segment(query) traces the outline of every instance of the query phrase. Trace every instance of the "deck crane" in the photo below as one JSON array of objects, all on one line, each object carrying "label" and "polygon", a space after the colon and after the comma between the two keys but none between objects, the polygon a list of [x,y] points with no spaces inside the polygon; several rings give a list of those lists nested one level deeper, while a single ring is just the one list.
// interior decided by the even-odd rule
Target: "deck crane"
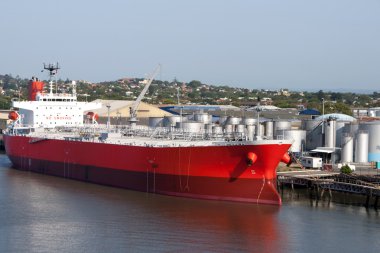
[{"label": "deck crane", "polygon": [[131,126],[132,127],[136,126],[137,118],[137,110],[141,102],[149,88],[154,78],[157,74],[161,68],[161,65],[159,64],[150,76],[142,81],[143,84],[145,84],[145,86],[133,104],[131,108],[130,106],[130,117],[129,121]]}]

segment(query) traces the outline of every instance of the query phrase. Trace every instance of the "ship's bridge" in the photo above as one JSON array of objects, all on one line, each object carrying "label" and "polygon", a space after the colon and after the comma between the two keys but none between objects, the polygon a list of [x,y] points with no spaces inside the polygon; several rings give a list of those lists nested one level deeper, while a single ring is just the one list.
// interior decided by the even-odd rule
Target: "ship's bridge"
[{"label": "ship's bridge", "polygon": [[36,96],[36,101],[13,101],[13,107],[19,108],[19,111],[21,124],[36,128],[36,127],[53,128],[59,126],[74,127],[83,126],[83,118],[84,112],[101,108],[101,103],[87,102],[78,102],[75,96],[68,94],[42,94]]}]

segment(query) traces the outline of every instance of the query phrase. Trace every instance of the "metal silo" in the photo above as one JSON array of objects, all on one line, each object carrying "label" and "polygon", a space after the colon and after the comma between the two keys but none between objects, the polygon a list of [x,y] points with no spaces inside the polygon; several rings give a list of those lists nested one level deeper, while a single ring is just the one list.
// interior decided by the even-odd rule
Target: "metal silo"
[{"label": "metal silo", "polygon": [[250,118],[246,117],[242,119],[242,124],[247,125],[247,126],[250,125],[255,125],[257,121],[258,120],[254,118]]},{"label": "metal silo", "polygon": [[236,125],[240,124],[240,123],[242,119],[239,117],[237,117],[229,116],[226,121],[225,124],[228,125]]},{"label": "metal silo", "polygon": [[291,122],[287,120],[275,120],[274,123],[274,132],[276,132],[278,130],[284,130],[291,129]]},{"label": "metal silo", "polygon": [[273,121],[266,121],[265,124],[265,136],[269,139],[273,139]]},{"label": "metal silo", "polygon": [[355,162],[362,163],[367,163],[368,161],[368,143],[369,139],[368,132],[363,130],[359,130],[356,137],[355,157]]},{"label": "metal silo", "polygon": [[332,119],[328,119],[327,123],[326,121],[325,124],[325,145],[323,146],[332,148],[336,146],[336,121],[333,117]]},{"label": "metal silo", "polygon": [[[184,132],[189,133],[202,133],[204,130],[204,124],[201,122],[182,122],[182,128]],[[181,128],[181,123],[177,121],[176,128]]]},{"label": "metal silo", "polygon": [[194,115],[194,121],[199,122],[201,122],[205,124],[209,124],[212,123],[212,115],[210,115],[206,113],[197,113],[195,114]]},{"label": "metal silo", "polygon": [[353,146],[354,140],[353,135],[350,133],[344,133],[342,134],[341,147],[341,163],[348,163],[353,162],[353,150],[354,144]]},{"label": "metal silo", "polygon": [[254,139],[255,130],[256,126],[254,125],[247,125],[247,137],[249,141],[253,141]]},{"label": "metal silo", "polygon": [[345,124],[349,123],[345,121],[337,121],[336,124],[336,147],[340,147],[343,145],[341,145],[342,143],[342,139],[344,131]]},{"label": "metal silo", "polygon": [[360,130],[364,130],[368,132],[369,139],[368,144],[368,161],[372,162],[373,161],[380,161],[380,121],[372,121],[374,122],[369,122],[361,123],[359,127]]},{"label": "metal silo", "polygon": [[172,116],[165,116],[163,120],[163,126],[168,127],[176,126],[177,122],[185,122],[189,120],[185,117],[182,117],[182,119],[180,115],[174,115]]},{"label": "metal silo", "polygon": [[[288,139],[295,140],[289,150],[297,153],[302,152],[305,147],[306,139],[306,130],[301,130],[295,129],[293,130],[283,130],[284,136],[284,139]],[[280,133],[282,130],[279,130]]]}]

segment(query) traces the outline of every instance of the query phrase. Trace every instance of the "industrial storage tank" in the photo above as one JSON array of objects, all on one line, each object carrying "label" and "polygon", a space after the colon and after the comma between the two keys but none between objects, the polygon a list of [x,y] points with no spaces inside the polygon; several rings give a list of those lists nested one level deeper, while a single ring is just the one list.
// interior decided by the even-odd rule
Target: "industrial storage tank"
[{"label": "industrial storage tank", "polygon": [[244,133],[245,131],[245,125],[241,124],[237,125],[236,124],[235,131],[237,133]]},{"label": "industrial storage tank", "polygon": [[325,147],[327,147],[332,148],[336,146],[336,120],[333,118],[327,120],[324,125],[325,127],[324,132],[325,130]]},{"label": "industrial storage tank", "polygon": [[234,126],[232,124],[228,124],[224,126],[224,132],[227,134],[232,134],[234,131]]},{"label": "industrial storage tank", "polygon": [[210,115],[206,113],[197,113],[195,114],[194,115],[194,121],[199,122],[201,122],[205,124],[209,124],[212,123],[212,115]]},{"label": "industrial storage tank", "polygon": [[365,122],[360,124],[359,129],[367,131],[369,136],[368,147],[368,161],[372,162],[373,161],[380,161],[380,121],[375,121],[371,122]]},{"label": "industrial storage tank", "polygon": [[336,121],[336,127],[335,131],[336,135],[335,141],[336,139],[336,147],[341,147],[342,141],[342,137],[344,132],[345,126],[345,125],[350,122],[342,121]]},{"label": "industrial storage tank", "polygon": [[355,162],[360,163],[367,163],[368,161],[368,149],[369,139],[368,132],[364,130],[359,130],[356,137],[355,157]]},{"label": "industrial storage tank", "polygon": [[354,139],[352,134],[350,133],[344,133],[342,134],[341,147],[341,163],[348,163],[353,162],[353,147]]},{"label": "industrial storage tank", "polygon": [[247,125],[247,126],[250,125],[255,125],[257,121],[258,120],[254,118],[250,118],[246,117],[242,119],[242,124]]},{"label": "industrial storage tank", "polygon": [[312,131],[313,130],[317,127],[321,125],[322,121],[320,120],[306,119],[302,121],[302,129],[307,131],[308,132]]},{"label": "industrial storage tank", "polygon": [[211,124],[206,124],[204,125],[205,133],[210,134],[212,134],[212,130],[214,126],[214,124],[210,123]]},{"label": "industrial storage tank", "polygon": [[249,141],[253,141],[254,140],[255,130],[256,126],[254,125],[248,125],[247,128],[247,138]]},{"label": "industrial storage tank", "polygon": [[265,124],[265,137],[267,137],[267,139],[273,139],[273,121],[267,121],[263,124]]},{"label": "industrial storage tank", "polygon": [[[176,128],[180,128],[183,129],[184,132],[189,133],[203,133],[204,131],[204,124],[200,122],[177,122],[176,127]],[[182,128],[181,126],[182,124]]]},{"label": "industrial storage tank", "polygon": [[185,117],[183,117],[179,115],[174,115],[172,116],[165,116],[163,120],[163,126],[165,127],[169,127],[176,126],[177,122],[185,122],[189,120]]},{"label": "industrial storage tank", "polygon": [[284,130],[291,129],[291,121],[285,120],[275,120],[274,123],[274,132],[276,132],[278,130]]},{"label": "industrial storage tank", "polygon": [[283,131],[284,137],[285,140],[291,139],[295,141],[293,143],[289,150],[292,152],[296,153],[300,153],[301,152],[305,149],[306,141],[306,130],[290,129],[292,130],[278,130],[279,132]]},{"label": "industrial storage tank", "polygon": [[217,125],[213,126],[212,131],[213,138],[214,137],[224,136],[223,135],[223,130],[222,126]]},{"label": "industrial storage tank", "polygon": [[163,119],[165,118],[161,117],[149,117],[149,127],[155,128],[156,127],[161,127],[163,122]]},{"label": "industrial storage tank", "polygon": [[239,117],[237,117],[229,116],[226,121],[225,124],[226,125],[236,125],[240,124],[240,123],[242,119]]}]

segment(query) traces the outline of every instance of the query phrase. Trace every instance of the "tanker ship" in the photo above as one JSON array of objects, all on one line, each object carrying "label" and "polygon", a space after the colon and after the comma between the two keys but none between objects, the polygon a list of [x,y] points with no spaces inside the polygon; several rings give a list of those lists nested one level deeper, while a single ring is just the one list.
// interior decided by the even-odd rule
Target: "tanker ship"
[{"label": "tanker ship", "polygon": [[6,153],[16,169],[30,171],[93,183],[145,192],[202,199],[234,201],[281,205],[281,199],[276,189],[276,168],[280,162],[289,163],[290,158],[287,152],[292,142],[291,140],[267,139],[252,135],[252,127],[238,133],[231,133],[223,130],[222,126],[210,124],[205,128],[188,130],[183,122],[177,122],[177,126],[168,126],[150,127],[137,124],[136,114],[138,106],[153,79],[153,74],[145,83],[145,87],[130,109],[130,123],[124,126],[112,126],[108,120],[106,124],[98,124],[98,115],[92,111],[101,108],[101,103],[77,101],[76,82],[72,82],[71,93],[55,93],[57,82],[53,81],[59,65],[48,64],[43,67],[50,72],[49,90],[44,90],[45,83],[33,77],[29,84],[29,101],[15,101],[11,102],[15,110],[8,115],[12,122],[4,133],[4,140]]}]

